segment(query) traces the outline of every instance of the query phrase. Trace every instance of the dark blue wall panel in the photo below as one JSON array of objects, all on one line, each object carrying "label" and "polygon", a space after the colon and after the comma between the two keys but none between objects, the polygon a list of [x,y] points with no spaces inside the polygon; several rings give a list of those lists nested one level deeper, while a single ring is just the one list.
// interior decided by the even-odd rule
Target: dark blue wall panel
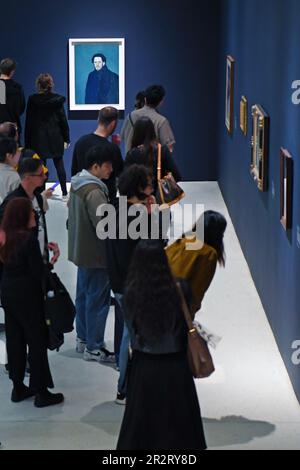
[{"label": "dark blue wall panel", "polygon": [[[61,2],[42,3],[31,0],[23,2],[12,0],[2,6],[1,27],[0,56],[14,56],[19,64],[16,79],[23,83],[27,95],[33,92],[35,79],[38,74],[46,71],[54,75],[57,92],[67,94],[67,40],[72,37],[126,37],[126,112],[131,111],[136,92],[153,83],[162,83],[167,89],[166,100],[161,112],[169,117],[177,140],[175,156],[186,180],[216,180],[216,139],[213,131],[216,105],[215,91],[217,88],[218,0],[189,1],[185,4],[178,0],[154,0],[150,1],[130,0],[113,0],[109,1],[97,0],[65,0]],[[82,135],[95,129],[95,121],[70,120],[71,138],[73,143]],[[66,153],[66,165],[69,169],[72,151],[72,147]],[[4,17],[11,21],[4,21]]]},{"label": "dark blue wall panel", "polygon": [[[298,0],[223,0],[222,5],[222,40],[220,44],[221,110],[219,118],[219,129],[218,174],[221,187],[252,274],[298,396],[300,398],[300,367],[292,364],[292,343],[300,338],[300,240],[296,240],[300,225],[300,107],[293,104],[291,98],[292,92],[291,85],[294,80],[300,80],[300,57],[299,53],[300,33],[299,26],[300,4]],[[256,103],[261,104],[270,117],[269,190],[265,193],[259,192],[250,175],[250,137],[251,132],[250,107]],[[293,229],[288,233],[284,231],[279,221],[280,189],[280,168],[279,163],[280,147],[288,148],[294,159]],[[232,137],[227,134],[224,123],[225,83],[225,60],[228,53],[236,59],[235,104],[235,129]],[[246,139],[239,130],[239,104],[241,95],[247,95],[249,106],[249,131]]]}]

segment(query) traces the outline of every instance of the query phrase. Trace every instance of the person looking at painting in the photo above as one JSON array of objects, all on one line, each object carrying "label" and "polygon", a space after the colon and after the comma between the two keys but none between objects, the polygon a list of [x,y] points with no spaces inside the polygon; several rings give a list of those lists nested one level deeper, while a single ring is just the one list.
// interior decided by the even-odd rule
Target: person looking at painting
[{"label": "person looking at painting", "polygon": [[161,145],[167,145],[172,153],[175,142],[175,138],[168,119],[159,113],[158,110],[162,104],[166,93],[164,88],[160,85],[151,85],[144,92],[144,106],[136,109],[126,116],[121,132],[121,139],[124,140],[126,153],[132,148],[132,142],[134,126],[137,121],[143,117],[147,117],[153,122],[157,139]]},{"label": "person looking at painting", "polygon": [[12,122],[16,124],[18,128],[19,138],[21,134],[21,124],[20,117],[24,112],[26,105],[25,97],[22,86],[13,79],[17,66],[16,62],[10,58],[6,58],[0,61],[0,79],[5,86],[5,104],[0,103],[0,123],[8,122]]},{"label": "person looking at painting", "polygon": [[92,58],[92,63],[94,67],[93,71],[89,73],[88,79],[86,84],[85,97],[85,104],[117,104],[119,101],[119,76],[107,68],[106,61],[106,57],[101,53],[97,53]]}]

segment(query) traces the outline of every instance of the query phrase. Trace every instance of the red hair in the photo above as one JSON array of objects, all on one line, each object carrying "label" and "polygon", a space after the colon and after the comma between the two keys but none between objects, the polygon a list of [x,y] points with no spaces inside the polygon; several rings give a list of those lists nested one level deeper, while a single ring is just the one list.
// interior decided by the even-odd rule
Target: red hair
[{"label": "red hair", "polygon": [[33,210],[31,201],[27,198],[16,198],[9,201],[4,211],[4,214],[1,226],[2,231],[4,232],[3,241],[4,242],[0,250],[0,257],[2,262],[6,263],[16,251],[19,246],[27,241],[30,234],[30,230],[28,227],[31,214]]}]

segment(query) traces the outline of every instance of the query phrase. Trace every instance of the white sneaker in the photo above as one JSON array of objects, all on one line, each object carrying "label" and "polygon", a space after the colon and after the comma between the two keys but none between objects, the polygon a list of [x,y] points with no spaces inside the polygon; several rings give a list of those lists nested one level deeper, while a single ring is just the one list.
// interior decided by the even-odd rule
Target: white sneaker
[{"label": "white sneaker", "polygon": [[116,400],[115,398],[115,403],[119,405],[126,405],[126,397],[125,395],[118,392],[117,395]]},{"label": "white sneaker", "polygon": [[76,338],[76,352],[78,353],[82,353],[80,354],[84,353],[86,347],[86,343],[82,340],[80,338]]},{"label": "white sneaker", "polygon": [[109,353],[108,351],[103,348],[101,349],[103,350],[97,350],[89,351],[86,347],[83,355],[83,359],[87,361],[105,362],[108,363],[115,363],[115,356],[113,353]]},{"label": "white sneaker", "polygon": [[83,359],[86,361],[93,361],[100,362],[101,353],[99,350],[95,350],[91,351],[87,350],[87,348],[85,348],[83,355]]},{"label": "white sneaker", "polygon": [[62,197],[62,201],[66,203],[67,203],[69,199],[69,195],[67,194],[68,195],[63,195]]}]

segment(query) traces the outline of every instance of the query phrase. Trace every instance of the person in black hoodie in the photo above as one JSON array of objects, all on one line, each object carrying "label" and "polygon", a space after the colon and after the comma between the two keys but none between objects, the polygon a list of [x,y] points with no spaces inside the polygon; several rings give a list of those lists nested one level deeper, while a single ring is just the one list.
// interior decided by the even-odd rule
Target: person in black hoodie
[{"label": "person in black hoodie", "polygon": [[63,198],[67,196],[66,175],[63,160],[64,149],[68,148],[70,141],[69,132],[69,128],[64,107],[65,97],[52,92],[54,86],[53,77],[49,74],[40,74],[36,81],[36,85],[38,92],[30,96],[28,100],[26,115],[25,132],[25,147],[32,149],[43,159],[46,164],[46,159],[52,159],[56,168],[63,196]]},{"label": "person in black hoodie", "polygon": [[0,102],[0,123],[7,122],[11,122],[16,123],[18,127],[19,137],[21,133],[21,126],[20,117],[23,113],[25,109],[26,103],[24,94],[22,86],[18,83],[12,79],[16,69],[16,63],[13,59],[9,58],[4,58],[0,63],[0,80],[4,83],[5,87],[5,104]]}]

